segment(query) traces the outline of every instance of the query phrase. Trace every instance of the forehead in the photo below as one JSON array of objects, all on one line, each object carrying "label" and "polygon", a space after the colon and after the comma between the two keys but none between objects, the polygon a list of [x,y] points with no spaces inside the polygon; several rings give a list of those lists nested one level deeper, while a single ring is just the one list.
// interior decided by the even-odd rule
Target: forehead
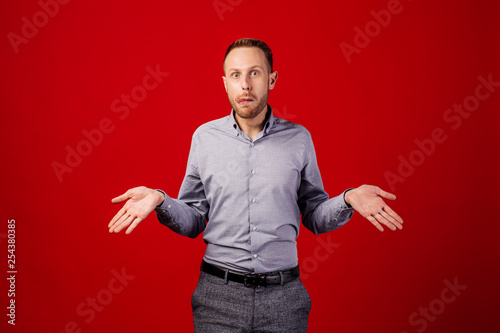
[{"label": "forehead", "polygon": [[244,69],[259,66],[263,68],[267,68],[267,60],[263,51],[256,47],[241,47],[231,50],[227,56],[225,62],[225,69],[229,70],[234,69]]}]

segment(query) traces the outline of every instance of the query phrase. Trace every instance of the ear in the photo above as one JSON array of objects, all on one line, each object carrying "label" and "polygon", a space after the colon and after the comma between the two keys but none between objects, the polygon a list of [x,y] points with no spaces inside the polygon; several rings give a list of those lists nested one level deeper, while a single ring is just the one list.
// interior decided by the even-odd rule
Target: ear
[{"label": "ear", "polygon": [[224,76],[222,76],[223,82],[226,92],[226,94],[228,89],[227,86],[226,77]]},{"label": "ear", "polygon": [[269,90],[272,90],[275,86],[276,82],[278,78],[278,73],[279,72],[275,71],[270,74],[269,75]]}]

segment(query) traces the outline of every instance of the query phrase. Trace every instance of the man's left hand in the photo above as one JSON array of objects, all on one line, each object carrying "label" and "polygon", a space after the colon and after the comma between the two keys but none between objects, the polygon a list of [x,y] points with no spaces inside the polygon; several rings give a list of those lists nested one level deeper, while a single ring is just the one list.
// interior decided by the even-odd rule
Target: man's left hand
[{"label": "man's left hand", "polygon": [[346,191],[344,199],[349,204],[364,217],[370,221],[379,231],[384,231],[383,225],[392,230],[402,229],[403,219],[387,205],[382,198],[390,200],[395,200],[396,196],[383,190],[376,186],[367,185],[363,185],[359,187],[348,191]]}]

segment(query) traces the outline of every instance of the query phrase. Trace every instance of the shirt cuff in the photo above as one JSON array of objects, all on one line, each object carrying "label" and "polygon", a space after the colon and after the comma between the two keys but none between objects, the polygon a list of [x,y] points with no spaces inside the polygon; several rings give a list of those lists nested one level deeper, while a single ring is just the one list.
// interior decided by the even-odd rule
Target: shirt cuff
[{"label": "shirt cuff", "polygon": [[161,203],[154,208],[160,208],[165,202],[168,196],[164,191],[159,189],[154,189],[157,191],[163,194],[164,194],[165,198],[165,200]]},{"label": "shirt cuff", "polygon": [[347,208],[352,208],[352,206],[345,201],[345,194],[349,191],[354,189],[355,188],[350,188],[348,189],[343,192],[343,196],[342,196],[344,203]]},{"label": "shirt cuff", "polygon": [[[159,189],[155,189],[158,191],[164,194],[165,198],[165,199],[162,203],[155,207],[155,211],[158,213],[159,212],[167,212],[172,210],[174,206],[174,199],[173,199],[170,197],[163,191]],[[172,214],[167,214],[170,215]]]},{"label": "shirt cuff", "polygon": [[157,215],[159,222],[167,226],[175,232],[180,233],[181,228],[178,223],[175,222],[176,212],[176,206],[175,199],[170,198],[163,190],[155,189],[165,195],[165,200],[159,205],[155,207],[155,211]]},{"label": "shirt cuff", "polygon": [[336,229],[342,226],[348,222],[352,216],[354,209],[348,206],[344,199],[344,193],[342,193],[337,196],[330,199],[320,206],[321,207],[318,213],[321,221],[323,221],[324,226],[319,233],[328,232]]},{"label": "shirt cuff", "polygon": [[155,189],[165,195],[165,199],[160,205],[156,206],[154,210],[155,210],[159,219],[162,224],[169,224],[173,222],[173,217],[175,217],[176,216],[175,211],[175,200],[170,197],[163,191],[158,189]]}]

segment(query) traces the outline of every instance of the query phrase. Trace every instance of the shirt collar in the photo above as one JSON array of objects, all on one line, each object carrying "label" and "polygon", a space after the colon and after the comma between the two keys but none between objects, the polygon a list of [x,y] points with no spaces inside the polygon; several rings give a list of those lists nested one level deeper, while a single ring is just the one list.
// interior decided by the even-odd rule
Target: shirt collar
[{"label": "shirt collar", "polygon": [[[268,135],[270,130],[274,125],[276,122],[276,118],[274,117],[272,109],[270,105],[267,105],[267,112],[266,119],[263,131],[265,135]],[[228,118],[228,122],[230,126],[234,131],[234,135],[238,135],[242,132],[238,125],[235,119],[234,114],[234,109],[232,109],[230,114]]]}]

